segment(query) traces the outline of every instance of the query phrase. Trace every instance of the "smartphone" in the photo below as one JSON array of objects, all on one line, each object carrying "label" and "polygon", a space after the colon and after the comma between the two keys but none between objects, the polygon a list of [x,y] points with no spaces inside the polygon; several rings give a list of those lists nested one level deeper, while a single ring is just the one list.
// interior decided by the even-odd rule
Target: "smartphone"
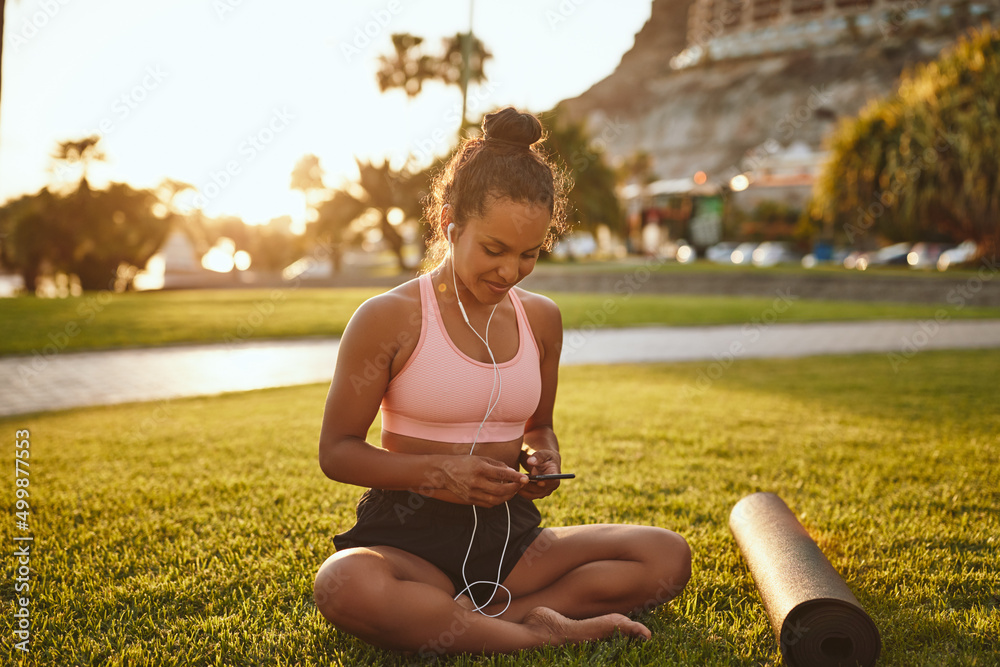
[{"label": "smartphone", "polygon": [[552,474],[530,475],[528,476],[530,481],[540,481],[556,479],[570,479],[575,478],[575,474],[571,473],[561,473],[559,474]]}]

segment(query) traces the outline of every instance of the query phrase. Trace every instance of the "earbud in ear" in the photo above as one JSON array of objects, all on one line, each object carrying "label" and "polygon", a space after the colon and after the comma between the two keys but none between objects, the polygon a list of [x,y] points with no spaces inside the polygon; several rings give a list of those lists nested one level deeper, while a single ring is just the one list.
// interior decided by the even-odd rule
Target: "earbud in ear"
[{"label": "earbud in ear", "polygon": [[447,236],[449,243],[452,243],[451,235],[454,228],[455,228],[455,224],[451,222],[447,228]]}]

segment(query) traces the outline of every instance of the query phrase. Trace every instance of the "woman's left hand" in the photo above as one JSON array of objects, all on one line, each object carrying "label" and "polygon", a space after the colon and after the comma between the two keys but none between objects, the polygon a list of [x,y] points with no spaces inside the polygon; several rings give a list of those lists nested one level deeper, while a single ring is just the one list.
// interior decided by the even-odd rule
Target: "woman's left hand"
[{"label": "woman's left hand", "polygon": [[[561,457],[557,451],[544,449],[534,451],[525,461],[525,466],[530,475],[551,474],[557,474],[561,472]],[[548,496],[559,486],[561,480],[545,480],[543,481],[531,481],[518,492],[519,495],[530,500],[534,500]]]}]

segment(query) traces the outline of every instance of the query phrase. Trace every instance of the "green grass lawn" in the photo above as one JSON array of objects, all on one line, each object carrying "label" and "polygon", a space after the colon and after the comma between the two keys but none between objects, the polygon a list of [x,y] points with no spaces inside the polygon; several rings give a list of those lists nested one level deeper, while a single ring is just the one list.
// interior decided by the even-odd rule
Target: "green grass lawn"
[{"label": "green grass lawn", "polygon": [[[0,298],[0,355],[40,353],[47,356],[57,351],[139,347],[184,343],[219,343],[245,340],[340,335],[358,304],[383,290],[375,288],[339,289],[335,288],[290,289],[202,290],[115,294],[104,292],[63,299]],[[743,324],[759,317],[775,305],[775,298],[673,295],[550,293],[562,309],[565,327],[599,326]],[[884,303],[827,301],[796,299],[780,305],[778,322],[931,318],[944,307],[950,318],[1000,318],[1000,308]]]},{"label": "green grass lawn", "polygon": [[[881,629],[883,666],[996,665],[1000,619],[1000,419],[995,392],[1000,351],[920,352],[894,374],[884,354],[736,362],[709,386],[699,382],[705,363],[562,369],[556,418],[567,470],[578,475],[538,505],[548,526],[608,521],[666,526],[682,533],[694,547],[694,578],[680,598],[642,617],[655,636],[643,645],[619,640],[491,658],[463,657],[444,661],[456,665],[780,665],[775,642],[752,580],[728,529],[728,515],[736,501],[755,490],[775,491],[789,504]],[[324,665],[415,664],[402,656],[372,648],[325,625],[311,599],[314,570],[332,552],[331,535],[350,526],[358,490],[326,480],[316,463],[316,444],[326,387],[319,385],[0,419],[8,444],[17,429],[30,429],[33,639],[26,665]],[[4,614],[0,627],[11,651],[13,466],[8,466],[2,496],[7,518],[0,527],[9,555],[2,560]]]}]

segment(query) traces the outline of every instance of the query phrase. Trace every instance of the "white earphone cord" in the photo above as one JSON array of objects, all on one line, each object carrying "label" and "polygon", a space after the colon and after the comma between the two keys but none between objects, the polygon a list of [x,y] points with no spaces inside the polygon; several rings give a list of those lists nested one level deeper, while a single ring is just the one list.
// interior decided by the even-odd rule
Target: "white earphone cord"
[{"label": "white earphone cord", "polygon": [[[507,533],[501,554],[496,581],[477,580],[469,584],[465,570],[478,526],[478,516],[476,506],[472,506],[474,519],[472,535],[462,566],[462,575],[465,587],[454,596],[456,600],[467,591],[474,605],[473,611],[478,612],[488,617],[496,617],[502,615],[509,607],[512,602],[512,595],[509,589],[500,583],[503,561],[509,541],[511,525],[509,505],[504,501],[507,517]],[[487,411],[475,434],[469,454],[473,454],[480,434],[488,418],[499,402],[502,388],[502,378],[493,353],[488,343],[489,327],[499,303],[494,306],[486,325],[485,338],[479,334],[471,324],[459,296],[454,263],[454,247],[451,241],[451,231],[453,224],[448,227],[448,239],[452,255],[451,259],[454,290],[463,318],[473,332],[485,345],[494,369],[494,380]],[[499,589],[507,591],[508,601],[503,610],[495,614],[485,614],[482,610],[491,603]],[[475,584],[494,584],[494,591],[485,603],[478,605],[471,590]],[[497,397],[494,401],[494,391]]]}]

